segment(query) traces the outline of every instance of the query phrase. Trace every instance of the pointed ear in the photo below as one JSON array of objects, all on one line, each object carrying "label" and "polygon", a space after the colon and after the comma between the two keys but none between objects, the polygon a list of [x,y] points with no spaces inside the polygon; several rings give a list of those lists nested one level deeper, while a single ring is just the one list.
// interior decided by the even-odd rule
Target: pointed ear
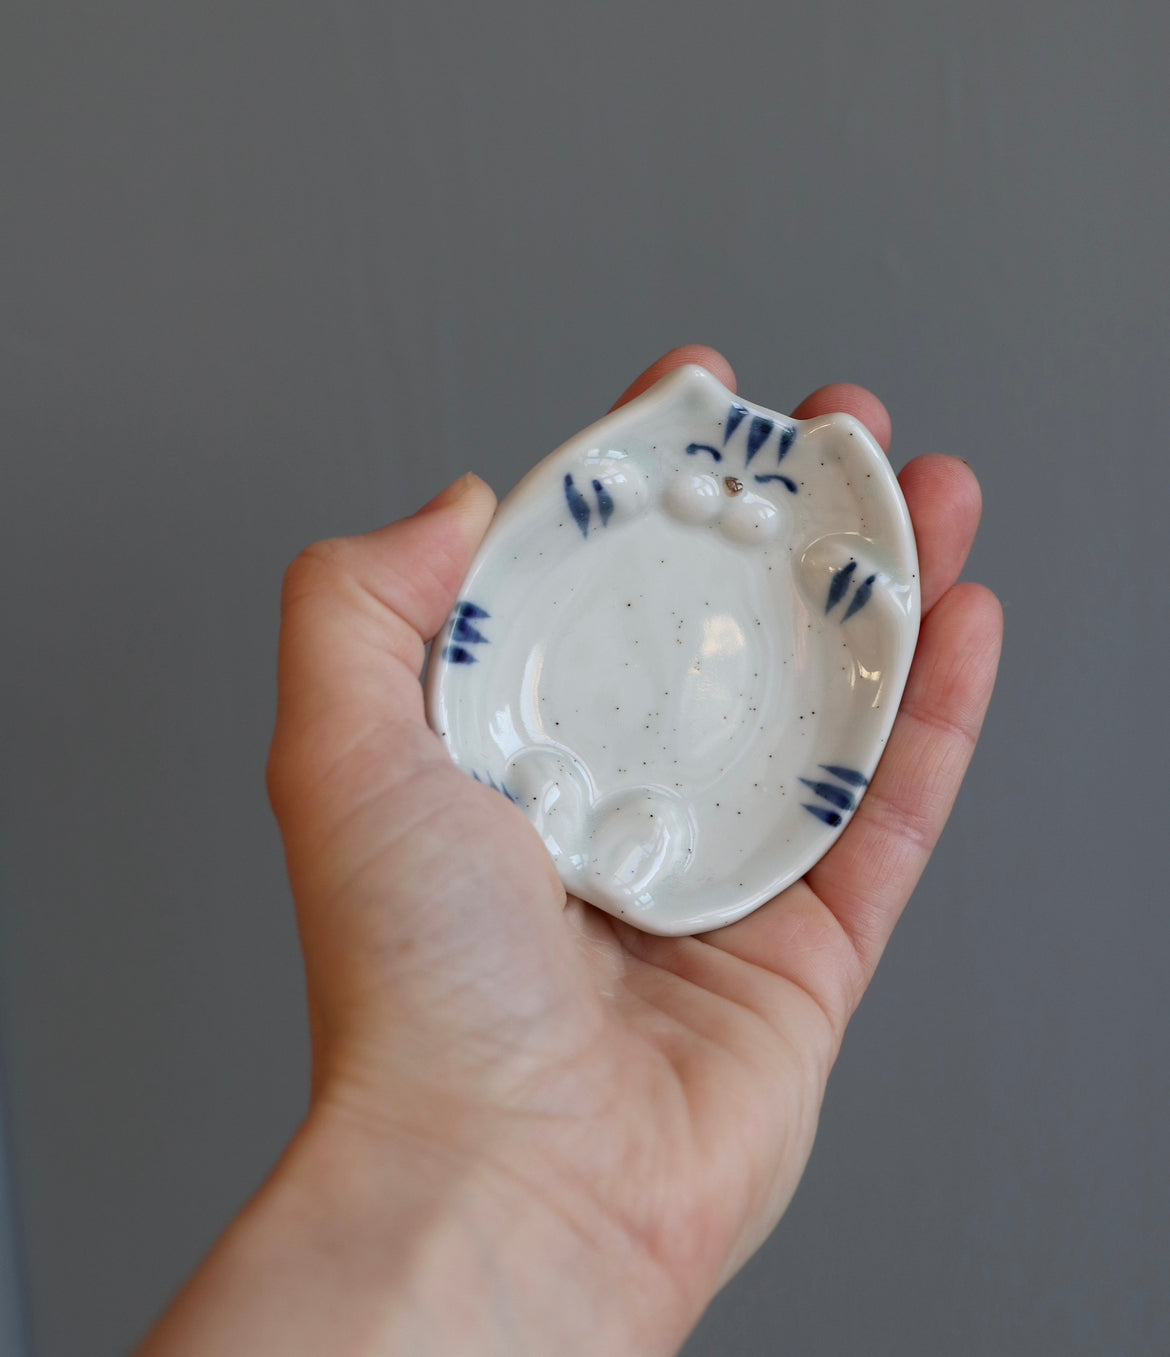
[{"label": "pointed ear", "polygon": [[794,418],[805,420],[832,413],[847,413],[860,420],[871,432],[885,453],[889,453],[892,437],[891,419],[883,403],[865,388],[849,383],[835,383],[823,387],[806,397],[792,413]]},{"label": "pointed ear", "polygon": [[737,390],[735,373],[728,362],[718,351],[703,345],[684,345],[670,351],[645,370],[622,394],[611,409],[615,410],[643,393],[669,373],[682,366],[696,365],[706,368],[729,390],[733,392]]}]

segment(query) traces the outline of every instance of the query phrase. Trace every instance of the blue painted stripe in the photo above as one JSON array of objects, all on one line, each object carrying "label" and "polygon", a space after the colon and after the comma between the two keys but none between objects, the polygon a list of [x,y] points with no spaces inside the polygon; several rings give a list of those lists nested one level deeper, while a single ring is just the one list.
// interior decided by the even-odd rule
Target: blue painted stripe
[{"label": "blue painted stripe", "polygon": [[791,448],[797,437],[797,430],[795,426],[789,426],[782,429],[779,436],[778,463],[783,460]]},{"label": "blue painted stripe", "polygon": [[872,574],[858,587],[842,620],[846,621],[863,608],[869,601],[872,595],[874,582],[877,578],[876,574]]},{"label": "blue painted stripe", "polygon": [[842,600],[857,566],[855,559],[839,569],[833,576],[830,583],[825,610],[827,615]]},{"label": "blue painted stripe", "polygon": [[757,415],[753,417],[748,433],[747,456],[747,463],[749,463],[768,439],[774,427],[774,421]]},{"label": "blue painted stripe", "polygon": [[583,536],[587,538],[591,515],[590,507],[581,492],[575,488],[572,475],[567,473],[564,477],[564,492],[568,506],[574,520],[581,531]]},{"label": "blue painted stripe", "polygon": [[852,793],[832,783],[807,779],[803,777],[799,779],[802,784],[811,789],[816,796],[841,810],[852,810],[854,805],[854,797]]},{"label": "blue painted stripe", "polygon": [[748,413],[747,408],[737,403],[731,406],[728,415],[724,438],[724,445],[730,439]]},{"label": "blue painted stripe", "polygon": [[867,787],[869,780],[861,772],[841,765],[819,765],[822,769],[846,784],[855,787]]},{"label": "blue painted stripe", "polygon": [[842,822],[842,816],[836,811],[806,803],[802,803],[804,808],[816,817],[832,827],[838,827]]},{"label": "blue painted stripe", "polygon": [[454,622],[451,633],[453,640],[470,644],[489,644],[488,638],[481,633],[465,616],[457,616]]},{"label": "blue painted stripe", "polygon": [[597,500],[602,526],[606,526],[614,510],[614,502],[612,497],[601,482],[597,479],[593,479],[592,484]]}]

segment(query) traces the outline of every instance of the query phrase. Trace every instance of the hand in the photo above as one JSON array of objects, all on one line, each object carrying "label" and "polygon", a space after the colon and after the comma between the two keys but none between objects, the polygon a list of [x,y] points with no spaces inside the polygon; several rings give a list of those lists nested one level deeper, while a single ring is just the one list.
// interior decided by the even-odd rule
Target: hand
[{"label": "hand", "polygon": [[[496,504],[485,483],[466,476],[413,517],[363,537],[316,544],[295,561],[285,580],[279,714],[270,767],[270,791],[285,841],[306,963],[313,1050],[312,1112],[269,1185],[156,1336],[158,1353],[199,1313],[225,1315],[215,1351],[270,1338],[280,1351],[526,1352],[670,1354],[680,1344],[715,1291],[768,1235],[792,1196],[812,1146],[822,1095],[844,1031],[947,818],[981,725],[996,671],[1002,623],[996,599],[977,585],[955,585],[976,531],[981,499],[973,473],[959,460],[931,455],[910,463],[900,478],[918,535],[924,615],[918,652],[896,724],[871,786],[841,838],[806,878],[739,923],[693,939],[648,936],[566,895],[536,831],[507,799],[461,774],[425,723],[419,680],[425,642],[441,630]],[[794,412],[800,419],[844,409],[862,419],[888,450],[891,426],[880,401],[857,387],[834,386],[813,394]],[[727,362],[708,349],[671,352],[626,391],[625,401],[683,362],[701,362],[734,390]],[[224,1296],[244,1296],[243,1275],[253,1279],[236,1329]],[[281,1238],[283,1290],[263,1256]]]}]

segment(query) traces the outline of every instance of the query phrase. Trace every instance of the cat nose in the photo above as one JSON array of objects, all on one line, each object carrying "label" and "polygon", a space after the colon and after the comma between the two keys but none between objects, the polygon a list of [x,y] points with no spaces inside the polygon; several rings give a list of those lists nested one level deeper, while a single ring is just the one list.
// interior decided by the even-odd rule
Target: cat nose
[{"label": "cat nose", "polygon": [[728,476],[724,478],[724,485],[727,493],[734,496],[740,494],[744,488],[743,482],[733,476]]}]

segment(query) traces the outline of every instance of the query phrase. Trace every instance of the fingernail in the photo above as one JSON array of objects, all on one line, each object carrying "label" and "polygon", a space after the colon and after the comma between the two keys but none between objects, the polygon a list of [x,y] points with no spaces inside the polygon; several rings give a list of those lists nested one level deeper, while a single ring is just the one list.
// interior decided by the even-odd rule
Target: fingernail
[{"label": "fingernail", "polygon": [[476,479],[474,473],[466,472],[421,508],[418,513],[427,513],[446,508],[458,502],[468,491]]}]

